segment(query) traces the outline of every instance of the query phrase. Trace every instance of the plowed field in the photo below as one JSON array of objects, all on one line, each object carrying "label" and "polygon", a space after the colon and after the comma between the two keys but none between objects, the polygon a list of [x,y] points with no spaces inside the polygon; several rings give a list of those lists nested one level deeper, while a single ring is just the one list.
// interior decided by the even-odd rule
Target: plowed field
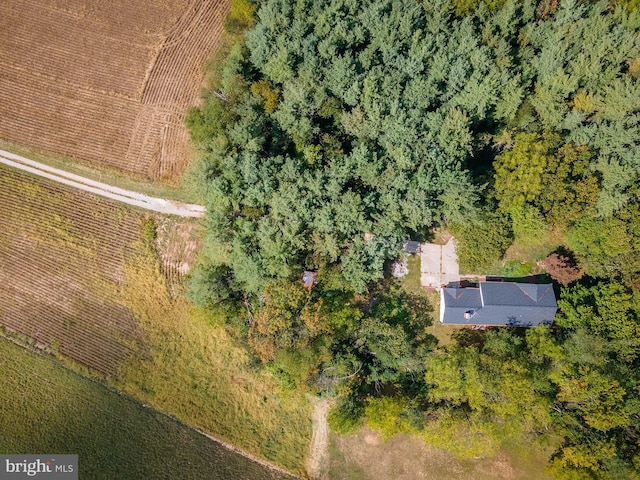
[{"label": "plowed field", "polygon": [[0,208],[3,218],[3,227],[0,232],[0,326],[34,339],[39,347],[53,350],[106,374],[114,374],[119,364],[136,346],[141,336],[132,312],[108,297],[105,291],[116,287],[123,279],[125,257],[133,253],[140,241],[144,215],[120,207],[117,203],[98,199],[90,195],[54,186],[4,166],[0,166]]},{"label": "plowed field", "polygon": [[87,193],[40,179],[0,164],[0,210],[3,219],[0,234],[0,326],[34,340],[38,347],[54,351],[108,375],[115,374],[121,362],[140,345],[141,331],[133,313],[120,302],[118,291],[124,280],[127,261],[145,249],[145,242],[152,242],[159,257],[159,263],[171,289],[178,292],[182,277],[193,264],[198,244],[194,236],[195,226],[192,222],[149,215]]},{"label": "plowed field", "polygon": [[204,74],[203,65],[218,41],[228,6],[228,0],[151,0],[143,2],[123,0],[4,0],[0,4],[0,138],[55,154],[155,179],[173,179],[181,173],[187,162],[188,137],[183,121],[187,107],[197,103]]}]

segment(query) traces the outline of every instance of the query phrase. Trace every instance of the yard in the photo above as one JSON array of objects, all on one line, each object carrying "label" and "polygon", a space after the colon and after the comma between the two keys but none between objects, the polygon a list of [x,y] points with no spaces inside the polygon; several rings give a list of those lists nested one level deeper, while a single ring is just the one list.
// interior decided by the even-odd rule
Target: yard
[{"label": "yard", "polygon": [[439,480],[551,480],[544,472],[547,459],[547,452],[513,446],[500,451],[496,457],[487,459],[461,460],[442,450],[426,445],[422,440],[402,434],[393,437],[385,442],[371,428],[363,427],[356,435],[340,436],[332,434],[330,444],[330,462],[325,480],[375,480],[383,478],[389,480],[412,480],[416,479]]}]

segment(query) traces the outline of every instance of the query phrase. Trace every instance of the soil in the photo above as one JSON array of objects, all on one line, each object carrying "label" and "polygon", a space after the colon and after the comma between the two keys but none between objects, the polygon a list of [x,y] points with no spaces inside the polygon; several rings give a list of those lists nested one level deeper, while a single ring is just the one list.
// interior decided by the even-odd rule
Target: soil
[{"label": "soil", "polygon": [[325,398],[321,399],[313,398],[311,400],[314,407],[312,420],[313,426],[313,432],[310,451],[307,463],[307,473],[311,479],[318,480],[325,478],[328,458],[329,434],[329,429],[327,421],[329,406],[329,401]]},{"label": "soil", "polygon": [[188,107],[198,103],[205,73],[203,65],[218,45],[230,0],[150,0],[143,2],[124,0],[2,0],[0,6],[0,139],[53,154],[150,178],[173,181],[181,175],[189,160],[189,142],[184,120]]}]

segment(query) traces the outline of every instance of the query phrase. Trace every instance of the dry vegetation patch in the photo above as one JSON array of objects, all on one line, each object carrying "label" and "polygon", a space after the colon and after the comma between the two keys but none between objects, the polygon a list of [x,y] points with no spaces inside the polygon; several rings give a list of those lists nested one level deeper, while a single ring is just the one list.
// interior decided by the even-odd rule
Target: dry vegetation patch
[{"label": "dry vegetation patch", "polygon": [[173,179],[183,171],[188,159],[188,137],[183,121],[187,107],[197,102],[204,75],[203,65],[218,41],[228,6],[227,0],[153,0],[146,2],[83,0],[6,0],[0,3],[0,119],[0,138],[49,152],[155,179]]},{"label": "dry vegetation patch", "polygon": [[192,309],[180,287],[183,274],[193,262],[197,248],[197,223],[149,215],[85,193],[72,190],[0,165],[0,292],[0,327],[39,348],[51,351],[109,377],[109,382],[133,396],[206,432],[297,472],[302,472],[311,439],[310,408],[303,395],[292,392],[281,393],[276,380],[255,366],[245,350],[237,346],[217,320]]},{"label": "dry vegetation patch", "polygon": [[162,270],[169,283],[172,293],[177,294],[180,290],[182,279],[196,263],[198,252],[202,245],[200,227],[198,221],[187,219],[180,219],[173,217],[159,217],[155,222],[155,246],[160,259]]},{"label": "dry vegetation patch", "polygon": [[169,412],[185,422],[298,473],[302,473],[311,440],[311,423],[309,402],[301,392],[282,392],[276,379],[254,364],[246,350],[236,345],[216,319],[203,311],[193,310],[183,295],[172,295],[159,260],[147,252],[127,263],[126,278],[118,293],[124,304],[136,314],[145,333],[147,350],[143,354],[130,356],[122,367],[117,383],[118,388],[163,411]]},{"label": "dry vegetation patch", "polygon": [[546,456],[539,452],[520,453],[501,451],[494,459],[460,460],[445,451],[426,445],[422,440],[402,434],[395,436],[385,442],[376,432],[365,426],[359,433],[350,436],[332,435],[331,440],[329,472],[328,470],[325,480],[370,480],[384,478],[390,480],[411,480],[415,479],[444,480],[550,480],[543,472],[546,463]]}]

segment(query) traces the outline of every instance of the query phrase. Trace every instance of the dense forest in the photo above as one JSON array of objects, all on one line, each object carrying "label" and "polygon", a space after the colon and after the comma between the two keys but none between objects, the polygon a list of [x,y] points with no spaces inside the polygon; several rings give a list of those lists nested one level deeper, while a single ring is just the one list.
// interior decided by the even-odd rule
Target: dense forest
[{"label": "dense forest", "polygon": [[[337,431],[349,431],[364,419],[387,435],[404,431],[423,436],[427,442],[467,457],[491,455],[507,442],[547,445],[554,449],[547,471],[557,479],[640,479],[640,203],[640,6],[635,0],[423,0],[297,0],[237,0],[232,5],[223,64],[212,63],[210,84],[201,106],[189,112],[187,123],[200,156],[191,173],[208,208],[204,252],[190,280],[190,299],[225,318],[230,331],[288,388],[302,388],[338,398],[330,422]],[[514,245],[532,247],[532,259],[557,282],[560,299],[555,326],[526,329],[460,330],[443,346],[428,332],[434,313],[427,296],[405,289],[389,275],[389,264],[399,256],[405,239],[429,239],[435,226],[455,234],[462,269],[474,273],[491,273]],[[315,287],[305,289],[301,280],[304,270],[317,273]]]}]

